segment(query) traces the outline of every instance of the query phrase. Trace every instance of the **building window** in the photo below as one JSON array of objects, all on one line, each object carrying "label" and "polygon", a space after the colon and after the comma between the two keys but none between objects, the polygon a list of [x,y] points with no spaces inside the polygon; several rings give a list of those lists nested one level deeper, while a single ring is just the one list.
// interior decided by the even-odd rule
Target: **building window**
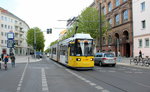
[{"label": "building window", "polygon": [[108,22],[109,24],[108,25],[110,29],[112,26],[112,19],[108,19]]},{"label": "building window", "polygon": [[108,4],[108,11],[110,12],[112,9],[112,5],[110,1]]},{"label": "building window", "polygon": [[1,16],[1,19],[4,20],[4,18],[5,17]]},{"label": "building window", "polygon": [[1,40],[1,44],[3,44],[3,40]]},{"label": "building window", "polygon": [[146,21],[144,20],[140,22],[142,23],[142,29],[146,28]]},{"label": "building window", "polygon": [[3,26],[5,25],[1,24],[1,28],[3,28]]},{"label": "building window", "polygon": [[120,0],[116,0],[116,7],[120,5]]},{"label": "building window", "polygon": [[118,13],[115,17],[115,24],[118,25],[119,25],[120,17]]},{"label": "building window", "polygon": [[1,36],[3,36],[3,32],[1,32]]},{"label": "building window", "polygon": [[142,2],[141,5],[141,11],[144,11],[145,9],[145,2]]},{"label": "building window", "polygon": [[145,47],[149,47],[149,39],[147,39],[149,38],[145,39]]},{"label": "building window", "polygon": [[123,2],[126,2],[128,0],[123,0]]},{"label": "building window", "polygon": [[108,38],[108,45],[110,45],[112,43],[112,39],[110,35]]},{"label": "building window", "polygon": [[5,25],[5,29],[7,29],[7,25]]},{"label": "building window", "polygon": [[125,10],[123,13],[123,22],[129,21],[128,20],[128,10]]},{"label": "building window", "polygon": [[102,9],[104,16],[106,13],[106,8],[104,6]]},{"label": "building window", "polygon": [[142,47],[142,39],[139,39],[139,47]]},{"label": "building window", "polygon": [[5,17],[5,21],[7,21],[7,17]]}]

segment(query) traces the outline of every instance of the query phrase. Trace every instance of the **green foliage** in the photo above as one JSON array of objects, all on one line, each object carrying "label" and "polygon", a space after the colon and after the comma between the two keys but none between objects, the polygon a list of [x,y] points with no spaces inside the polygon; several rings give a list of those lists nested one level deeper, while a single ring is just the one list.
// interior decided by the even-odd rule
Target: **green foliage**
[{"label": "green foliage", "polygon": [[[81,15],[79,15],[77,20],[75,22],[70,29],[68,29],[66,36],[63,37],[62,40],[66,39],[70,37],[75,33],[75,29],[78,24],[78,28],[77,33],[88,33],[95,39],[99,37],[100,36],[99,29],[100,28],[99,25],[99,17],[98,10],[95,8],[88,7],[87,9],[86,7],[86,9],[82,11]],[[101,17],[102,21],[101,19],[102,27],[102,35],[105,34],[108,27],[107,28],[108,23],[107,23],[104,15],[102,15]],[[58,42],[59,41],[54,41],[56,42],[51,43],[51,45]]]},{"label": "green foliage", "polygon": [[43,52],[48,53],[50,52],[50,48],[47,49]]},{"label": "green foliage", "polygon": [[41,50],[42,52],[44,49],[44,45],[45,47],[44,42],[45,42],[43,32],[41,32],[41,30],[39,28],[35,27],[36,28],[32,28],[28,30],[27,35],[27,40],[26,40],[28,44],[29,45],[33,47],[34,49],[34,29],[36,33],[36,50],[39,51]]},{"label": "green foliage", "polygon": [[50,46],[51,46],[59,42],[58,40],[51,42]]}]

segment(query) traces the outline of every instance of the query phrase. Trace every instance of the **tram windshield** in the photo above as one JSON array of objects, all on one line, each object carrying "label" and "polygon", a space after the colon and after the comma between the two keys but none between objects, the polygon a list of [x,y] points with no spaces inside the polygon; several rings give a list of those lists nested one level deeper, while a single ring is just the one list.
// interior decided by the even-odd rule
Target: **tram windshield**
[{"label": "tram windshield", "polygon": [[92,56],[93,54],[93,47],[92,49],[93,44],[93,40],[76,40],[76,56]]}]

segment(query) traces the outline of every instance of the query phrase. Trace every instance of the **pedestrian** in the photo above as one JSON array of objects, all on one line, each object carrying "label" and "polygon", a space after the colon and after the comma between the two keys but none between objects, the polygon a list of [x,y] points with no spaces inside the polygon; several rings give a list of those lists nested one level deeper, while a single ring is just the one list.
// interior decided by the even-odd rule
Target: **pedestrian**
[{"label": "pedestrian", "polygon": [[118,62],[121,62],[121,58],[120,49],[117,54],[118,56]]},{"label": "pedestrian", "polygon": [[2,52],[1,57],[2,62],[3,61],[4,55]]},{"label": "pedestrian", "polygon": [[139,54],[139,58],[142,58],[142,53],[140,49]]},{"label": "pedestrian", "polygon": [[1,68],[1,63],[2,59],[0,57],[0,70]]},{"label": "pedestrian", "polygon": [[15,67],[15,56],[13,55],[11,56],[10,56],[12,67]]},{"label": "pedestrian", "polygon": [[3,60],[5,69],[6,71],[7,69],[7,64],[9,60],[9,57],[6,53],[6,57],[5,55]]}]

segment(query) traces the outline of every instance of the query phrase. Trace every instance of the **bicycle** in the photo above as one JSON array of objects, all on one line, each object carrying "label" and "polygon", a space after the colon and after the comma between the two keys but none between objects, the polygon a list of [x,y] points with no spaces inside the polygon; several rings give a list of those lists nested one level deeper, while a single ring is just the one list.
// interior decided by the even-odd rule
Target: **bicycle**
[{"label": "bicycle", "polygon": [[8,69],[7,66],[7,62],[4,62],[4,69],[7,70]]}]

